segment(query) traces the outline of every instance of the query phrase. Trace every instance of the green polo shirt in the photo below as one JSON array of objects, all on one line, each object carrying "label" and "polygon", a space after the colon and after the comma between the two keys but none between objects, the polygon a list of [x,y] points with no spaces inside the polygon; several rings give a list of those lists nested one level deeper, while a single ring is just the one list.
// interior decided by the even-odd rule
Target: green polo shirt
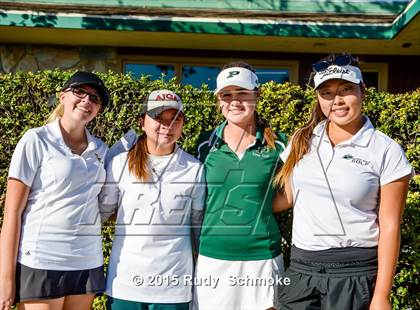
[{"label": "green polo shirt", "polygon": [[286,141],[283,134],[276,140],[276,149],[269,149],[264,141],[262,129],[257,129],[255,143],[245,151],[244,155],[240,160],[222,139],[226,121],[212,132],[207,132],[200,135],[197,152],[198,158],[204,163],[207,186],[206,210],[200,238],[200,254],[209,257],[226,260],[257,260],[268,259],[278,256],[281,252],[281,238],[278,226],[272,212],[272,200],[275,192],[272,185],[272,180],[278,168],[282,163],[279,155],[284,150]]}]

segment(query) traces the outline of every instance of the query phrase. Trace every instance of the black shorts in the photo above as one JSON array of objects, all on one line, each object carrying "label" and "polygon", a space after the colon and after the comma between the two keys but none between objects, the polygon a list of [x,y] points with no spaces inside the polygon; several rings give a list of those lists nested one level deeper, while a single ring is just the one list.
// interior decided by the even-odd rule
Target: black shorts
[{"label": "black shorts", "polygon": [[279,300],[280,310],[287,309],[299,310],[308,309],[314,310],[319,309],[360,310],[368,309],[372,298],[376,281],[377,269],[377,259],[373,258],[366,260],[352,261],[330,262],[302,261],[301,259],[292,256],[291,263],[284,276],[290,278],[290,285],[284,285],[279,288]]},{"label": "black shorts", "polygon": [[103,266],[91,269],[83,270],[67,271],[45,270],[33,268],[17,263],[16,272],[16,295],[15,302],[45,299],[50,299],[63,297],[69,295],[77,295],[89,293],[99,294],[104,292],[105,288],[105,280]]}]

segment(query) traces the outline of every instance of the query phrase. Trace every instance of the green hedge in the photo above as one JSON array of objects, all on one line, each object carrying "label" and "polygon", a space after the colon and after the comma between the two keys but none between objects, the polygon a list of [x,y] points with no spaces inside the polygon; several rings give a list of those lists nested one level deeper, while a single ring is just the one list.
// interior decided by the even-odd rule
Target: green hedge
[{"label": "green hedge", "polygon": [[[137,120],[142,101],[150,91],[161,88],[171,89],[181,96],[185,105],[187,119],[181,144],[186,151],[192,152],[199,133],[214,128],[222,118],[217,112],[213,95],[204,84],[202,89],[179,85],[172,81],[168,83],[159,80],[150,81],[146,76],[137,81],[128,76],[109,72],[108,74],[100,74],[111,93],[112,103],[90,126],[92,132],[111,146],[130,127],[138,128]],[[0,75],[0,135],[1,139],[0,150],[0,204],[4,204],[8,165],[15,146],[22,134],[29,128],[43,125],[44,121],[56,102],[56,93],[71,73],[59,71],[46,71],[37,73],[23,73]],[[364,109],[376,127],[400,143],[404,149],[413,167],[419,172],[420,164],[419,158],[420,152],[419,135],[420,89],[409,93],[395,95],[367,89]],[[402,228],[402,248],[394,284],[392,300],[395,309],[420,309],[419,263],[420,193],[420,178],[416,177],[411,183]],[[269,120],[274,128],[290,135],[296,127],[303,124],[314,102],[313,92],[309,90],[305,91],[300,86],[270,82],[263,86],[262,99],[257,108],[261,116]],[[286,253],[290,244],[291,224],[291,213],[285,213],[281,218]],[[108,226],[103,229],[105,258],[107,263],[112,240],[113,226]],[[95,301],[95,309],[103,309],[104,297]],[[0,211],[0,223],[2,218]]]}]

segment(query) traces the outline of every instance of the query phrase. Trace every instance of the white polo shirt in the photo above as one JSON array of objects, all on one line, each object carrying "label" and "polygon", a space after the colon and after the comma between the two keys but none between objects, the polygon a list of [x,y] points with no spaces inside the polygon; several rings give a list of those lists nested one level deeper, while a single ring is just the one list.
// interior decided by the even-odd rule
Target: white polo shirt
[{"label": "white polo shirt", "polygon": [[[369,119],[365,116],[365,122],[363,126],[352,138],[337,145],[333,148],[326,132],[326,121],[321,122],[314,130],[310,143],[310,151],[295,165],[291,178],[294,201],[292,243],[299,248],[306,250],[322,250],[338,247],[372,247],[378,245],[379,231],[378,221],[379,193],[380,187],[395,180],[412,173],[412,168],[408,162],[402,149],[395,141],[373,127]],[[287,158],[291,148],[291,143],[281,155],[284,162]]]},{"label": "white polo shirt", "polygon": [[88,145],[85,151],[80,156],[72,153],[65,143],[57,120],[42,127],[30,129],[25,133],[18,143],[12,157],[9,173],[9,177],[20,180],[30,188],[27,205],[23,213],[21,235],[18,256],[18,261],[22,264],[33,268],[53,270],[78,270],[95,268],[103,264],[101,237],[101,229],[99,217],[98,195],[105,179],[104,159],[108,148],[101,140],[94,137],[86,130]]},{"label": "white polo shirt", "polygon": [[188,281],[193,275],[193,265],[191,243],[191,209],[202,210],[204,206],[205,192],[205,186],[202,166],[199,161],[189,154],[177,147],[174,153],[168,156],[149,156],[148,166],[154,170],[149,182],[141,182],[128,172],[127,152],[121,153],[112,159],[107,168],[107,180],[100,195],[100,209],[108,214],[118,206],[118,210],[113,243],[108,270],[106,289],[106,294],[116,298],[140,302],[161,303],[178,303],[189,302],[192,298],[192,287]]}]

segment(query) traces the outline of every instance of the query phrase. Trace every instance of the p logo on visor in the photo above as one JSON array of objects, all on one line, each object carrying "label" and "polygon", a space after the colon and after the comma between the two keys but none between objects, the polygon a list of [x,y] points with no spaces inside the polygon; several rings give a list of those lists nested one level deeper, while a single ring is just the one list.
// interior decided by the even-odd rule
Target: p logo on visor
[{"label": "p logo on visor", "polygon": [[225,78],[231,78],[235,76],[240,74],[240,72],[238,71],[230,71],[228,76]]}]

